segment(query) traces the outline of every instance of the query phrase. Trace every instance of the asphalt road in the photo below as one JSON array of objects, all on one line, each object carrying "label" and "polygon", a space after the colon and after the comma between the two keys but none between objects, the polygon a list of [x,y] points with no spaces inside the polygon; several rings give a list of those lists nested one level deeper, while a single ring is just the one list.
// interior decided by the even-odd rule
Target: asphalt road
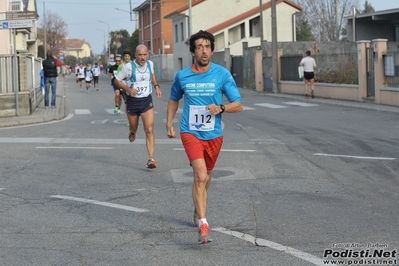
[{"label": "asphalt road", "polygon": [[[0,265],[296,265],[374,265],[397,265],[399,201],[399,126],[397,113],[334,105],[326,101],[283,98],[241,89],[245,109],[239,114],[223,114],[225,138],[209,192],[209,206],[207,216],[214,242],[204,245],[197,245],[197,230],[191,223],[193,208],[191,197],[191,170],[179,139],[167,139],[165,128],[166,107],[169,91],[167,84],[162,84],[163,98],[154,100],[156,115],[155,128],[157,169],[146,169],[147,156],[143,128],[140,124],[136,142],[129,143],[126,114],[113,115],[113,94],[106,76],[100,77],[100,91],[80,92],[72,76],[66,78],[66,103],[69,114],[63,121],[0,129]],[[181,114],[177,113],[176,128]]]}]

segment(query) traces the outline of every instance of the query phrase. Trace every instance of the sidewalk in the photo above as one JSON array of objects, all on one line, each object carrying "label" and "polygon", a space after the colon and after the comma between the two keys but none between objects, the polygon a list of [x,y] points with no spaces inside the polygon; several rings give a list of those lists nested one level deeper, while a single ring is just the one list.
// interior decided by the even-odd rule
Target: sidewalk
[{"label": "sidewalk", "polygon": [[[34,124],[52,121],[55,120],[59,120],[63,119],[66,115],[65,108],[65,79],[62,76],[58,77],[56,95],[56,108],[54,109],[49,108],[47,109],[44,108],[44,100],[41,102],[39,104],[35,111],[31,115],[25,116],[3,117],[0,117],[0,128],[17,126],[22,125]],[[51,92],[50,94],[50,100],[51,98]]]},{"label": "sidewalk", "polygon": [[[57,85],[56,109],[44,109],[44,101],[41,102],[32,115],[26,116],[19,116],[3,118],[0,117],[0,128],[40,123],[63,119],[67,115],[66,111],[65,96],[65,78],[59,77]],[[305,101],[309,103],[318,103],[355,108],[361,108],[371,110],[390,112],[399,113],[399,107],[375,104],[371,103],[348,101],[318,98],[306,100],[303,96],[298,95],[280,94],[276,94],[263,92],[259,93],[253,90],[240,89],[243,94],[253,93],[254,94],[260,94],[263,96],[276,97],[283,98],[288,100]],[[171,82],[159,82],[160,85],[164,92],[164,97],[169,95],[165,93],[170,88]]]}]

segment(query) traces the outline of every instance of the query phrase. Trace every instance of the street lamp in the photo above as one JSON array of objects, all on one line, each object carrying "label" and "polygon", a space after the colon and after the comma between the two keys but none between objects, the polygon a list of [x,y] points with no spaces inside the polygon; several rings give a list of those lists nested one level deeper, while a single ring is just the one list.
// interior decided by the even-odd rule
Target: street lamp
[{"label": "street lamp", "polygon": [[[107,24],[108,30],[108,40],[110,36],[109,37],[110,33],[109,28],[109,24],[108,23],[104,21],[98,20],[98,22],[102,23]],[[110,59],[110,44],[108,41],[108,59]]]},{"label": "street lamp", "polygon": [[105,31],[104,31],[101,29],[96,28],[96,30],[104,32],[103,33],[104,38],[104,42],[103,53],[105,51],[106,47],[106,40],[105,35],[106,37]]}]

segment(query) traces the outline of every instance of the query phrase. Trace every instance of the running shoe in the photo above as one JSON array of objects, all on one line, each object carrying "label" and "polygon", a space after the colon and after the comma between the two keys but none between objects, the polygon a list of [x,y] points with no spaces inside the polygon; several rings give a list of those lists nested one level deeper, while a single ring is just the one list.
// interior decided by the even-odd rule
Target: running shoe
[{"label": "running shoe", "polygon": [[156,161],[152,158],[150,158],[147,162],[147,168],[153,169],[157,167]]},{"label": "running shoe", "polygon": [[314,95],[314,91],[312,89],[311,94],[311,95],[312,100],[315,96]]},{"label": "running shoe", "polygon": [[305,98],[308,99],[309,98],[308,94],[305,94]]},{"label": "running shoe", "polygon": [[134,142],[136,138],[136,134],[131,132],[130,133],[128,137],[128,138],[130,142]]},{"label": "running shoe", "polygon": [[201,244],[206,244],[213,241],[210,238],[210,232],[209,234],[210,229],[208,224],[206,223],[201,223],[199,227],[199,232],[198,243]]},{"label": "running shoe", "polygon": [[193,219],[193,223],[197,228],[198,226],[198,217],[196,209],[194,209]]},{"label": "running shoe", "polygon": [[119,115],[121,113],[120,108],[118,108],[117,113]]},{"label": "running shoe", "polygon": [[118,112],[118,107],[115,107],[114,110],[114,114],[117,114]]}]

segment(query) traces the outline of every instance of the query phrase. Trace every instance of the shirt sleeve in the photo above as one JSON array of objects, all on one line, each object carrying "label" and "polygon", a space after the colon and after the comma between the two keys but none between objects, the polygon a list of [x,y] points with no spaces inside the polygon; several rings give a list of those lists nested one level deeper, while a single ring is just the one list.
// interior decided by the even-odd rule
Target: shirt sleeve
[{"label": "shirt sleeve", "polygon": [[235,81],[231,74],[227,70],[225,73],[225,82],[224,86],[223,91],[227,99],[230,103],[233,102],[238,102],[242,103],[242,99]]},{"label": "shirt sleeve", "polygon": [[180,85],[180,72],[178,72],[175,77],[171,87],[170,96],[169,98],[174,101],[179,101],[183,96],[184,92]]},{"label": "shirt sleeve", "polygon": [[122,69],[115,77],[117,80],[121,81],[126,80],[130,80],[132,68],[130,63],[125,65],[124,65]]}]

